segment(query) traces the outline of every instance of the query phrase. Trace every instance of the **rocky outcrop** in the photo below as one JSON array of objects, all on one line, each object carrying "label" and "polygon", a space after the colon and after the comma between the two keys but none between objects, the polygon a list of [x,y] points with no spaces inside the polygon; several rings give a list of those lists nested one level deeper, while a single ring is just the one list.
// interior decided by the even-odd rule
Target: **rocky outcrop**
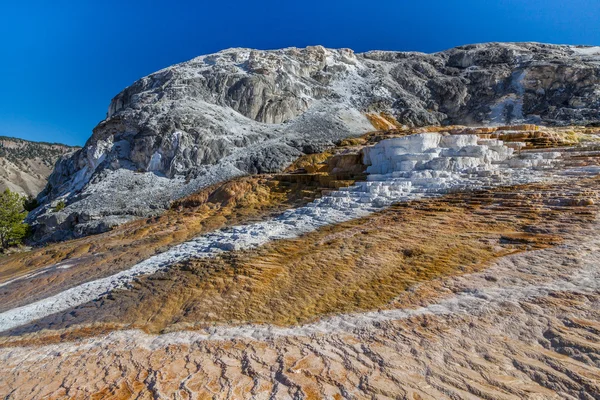
[{"label": "rocky outcrop", "polygon": [[[348,49],[331,50],[322,47],[294,48],[270,51],[231,49],[172,66],[141,79],[115,97],[109,107],[107,118],[98,125],[84,148],[58,164],[40,198],[44,205],[32,217],[38,240],[54,240],[101,231],[137,216],[150,215],[165,207],[172,200],[215,182],[250,173],[276,172],[283,169],[300,155],[320,151],[342,138],[365,133],[373,128],[365,114],[383,113],[397,125],[412,125],[538,123],[554,125],[600,124],[600,49],[530,43],[512,44],[492,43],[465,46],[434,54],[373,51],[357,55]],[[67,207],[58,214],[51,210],[58,199],[66,199]]]},{"label": "rocky outcrop", "polygon": [[0,191],[8,189],[26,196],[34,196],[44,189],[46,185],[47,179],[52,172],[55,164],[60,157],[66,154],[76,151],[78,148],[61,144],[37,142],[32,142],[20,139],[9,137],[0,137]]}]

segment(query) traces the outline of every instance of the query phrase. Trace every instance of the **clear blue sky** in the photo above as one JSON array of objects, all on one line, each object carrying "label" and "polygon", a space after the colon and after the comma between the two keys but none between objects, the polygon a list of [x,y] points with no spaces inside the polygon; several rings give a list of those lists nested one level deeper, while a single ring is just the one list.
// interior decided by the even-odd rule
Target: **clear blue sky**
[{"label": "clear blue sky", "polygon": [[222,1],[85,1],[15,1],[3,0],[0,5],[0,134],[35,140],[55,141],[82,145],[90,135],[93,127],[105,117],[106,110],[112,97],[139,78],[169,65],[229,47],[248,47],[264,49],[321,44],[328,47],[350,47],[359,52],[371,49],[437,51],[463,44],[492,41],[533,41],[559,43],[600,45],[600,0],[461,0],[329,1],[325,0],[277,1],[228,0]]}]

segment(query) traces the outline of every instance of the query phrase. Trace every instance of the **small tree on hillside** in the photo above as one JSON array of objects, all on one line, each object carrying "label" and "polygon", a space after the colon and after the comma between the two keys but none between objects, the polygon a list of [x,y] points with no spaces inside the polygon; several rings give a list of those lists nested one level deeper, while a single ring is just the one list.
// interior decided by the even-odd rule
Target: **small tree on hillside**
[{"label": "small tree on hillside", "polygon": [[11,191],[7,189],[0,194],[0,248],[3,250],[12,245],[20,244],[28,232],[28,225],[23,222],[27,214],[24,210],[24,198],[17,193]]}]

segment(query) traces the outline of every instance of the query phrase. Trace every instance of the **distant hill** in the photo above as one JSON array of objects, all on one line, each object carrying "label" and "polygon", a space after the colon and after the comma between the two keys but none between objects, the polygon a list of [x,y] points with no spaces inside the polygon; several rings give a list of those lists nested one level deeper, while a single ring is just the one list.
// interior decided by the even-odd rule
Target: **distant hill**
[{"label": "distant hill", "polygon": [[33,142],[11,137],[0,136],[0,190],[4,190],[8,188],[13,191],[26,195],[36,195],[45,187],[48,177],[52,171],[57,160],[63,155],[74,151],[79,148],[56,143]]}]

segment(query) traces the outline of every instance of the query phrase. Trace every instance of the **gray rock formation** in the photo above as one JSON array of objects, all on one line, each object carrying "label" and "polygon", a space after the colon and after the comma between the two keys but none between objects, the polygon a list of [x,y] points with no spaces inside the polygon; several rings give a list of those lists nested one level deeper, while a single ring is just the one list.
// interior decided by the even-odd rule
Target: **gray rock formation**
[{"label": "gray rock formation", "polygon": [[[111,102],[106,119],[97,126],[84,148],[58,164],[40,198],[43,205],[32,216],[37,240],[55,240],[102,231],[131,218],[153,214],[167,206],[170,201],[212,183],[245,174],[279,171],[301,154],[319,151],[342,138],[361,134],[373,129],[364,113],[387,112],[406,125],[534,123],[556,125],[600,123],[600,48],[549,45],[533,43],[492,43],[460,47],[434,54],[375,51],[359,54],[347,49],[332,50],[321,47],[293,48],[270,51],[231,49],[172,66],[141,79],[116,96]],[[69,204],[60,212],[53,212],[53,205],[62,198]]]}]

